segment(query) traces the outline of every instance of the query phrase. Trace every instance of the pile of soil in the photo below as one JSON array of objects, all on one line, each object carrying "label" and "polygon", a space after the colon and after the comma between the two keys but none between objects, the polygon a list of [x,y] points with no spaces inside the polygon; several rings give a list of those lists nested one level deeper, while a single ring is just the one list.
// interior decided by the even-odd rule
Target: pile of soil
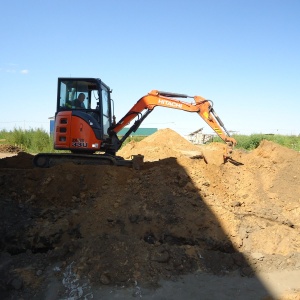
[{"label": "pile of soil", "polygon": [[178,276],[195,272],[202,272],[223,276],[236,271],[242,276],[252,276],[257,271],[300,270],[300,234],[299,203],[300,153],[264,140],[256,150],[249,152],[235,150],[231,160],[224,164],[223,159],[224,143],[214,143],[203,146],[195,146],[170,129],[163,129],[139,142],[131,142],[119,151],[118,155],[128,158],[136,154],[144,155],[145,164],[141,170],[112,166],[80,166],[69,163],[47,169],[32,168],[32,155],[21,152],[15,156],[0,160],[0,251],[0,294],[2,298],[20,295],[25,299],[35,299],[47,284],[50,275],[69,283],[69,290],[73,277],[97,286],[106,285],[130,286],[139,283],[145,286],[157,287],[160,278],[173,280]]},{"label": "pile of soil", "polygon": [[22,151],[22,149],[17,146],[10,145],[4,144],[0,144],[0,153],[18,153]]}]

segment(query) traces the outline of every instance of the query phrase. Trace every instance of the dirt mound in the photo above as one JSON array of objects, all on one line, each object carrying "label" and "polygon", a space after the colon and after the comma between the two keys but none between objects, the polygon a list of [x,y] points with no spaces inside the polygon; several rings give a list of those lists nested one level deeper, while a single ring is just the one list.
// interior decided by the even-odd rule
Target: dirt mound
[{"label": "dirt mound", "polygon": [[144,155],[145,161],[155,161],[166,158],[173,157],[192,156],[201,154],[200,148],[192,144],[177,133],[170,129],[162,129],[148,137],[139,142],[132,141],[122,148],[117,154],[127,159],[130,159],[131,155],[135,155],[140,154]]},{"label": "dirt mound", "polygon": [[16,146],[8,145],[4,144],[0,144],[0,153],[17,153],[22,151],[22,149]]},{"label": "dirt mound", "polygon": [[16,168],[25,169],[29,169],[33,168],[33,156],[25,152],[18,151],[16,155],[13,156],[8,159],[0,159],[0,168],[13,168],[18,169]]},{"label": "dirt mound", "polygon": [[[234,151],[233,162],[223,163],[222,157],[224,144],[216,143],[201,147],[193,145],[173,131],[167,129],[159,131],[138,143],[130,143],[117,153],[127,158],[135,154],[144,154],[146,163],[140,171],[124,167],[102,166],[78,166],[71,163],[47,169],[32,168],[32,156],[23,154],[0,160],[1,251],[14,261],[2,270],[2,275],[10,280],[1,283],[2,288],[16,279],[28,288],[34,285],[36,272],[43,274],[39,277],[41,288],[47,277],[47,266],[58,264],[60,269],[71,268],[78,278],[85,279],[96,285],[133,285],[139,282],[148,285],[156,285],[160,278],[173,279],[180,275],[197,271],[221,275],[236,271],[243,276],[252,276],[256,271],[293,270],[300,268],[299,202],[300,188],[298,184],[300,176],[299,153],[264,140],[257,149],[251,152]],[[208,158],[208,164],[202,159],[194,158],[196,153],[204,153]]]}]

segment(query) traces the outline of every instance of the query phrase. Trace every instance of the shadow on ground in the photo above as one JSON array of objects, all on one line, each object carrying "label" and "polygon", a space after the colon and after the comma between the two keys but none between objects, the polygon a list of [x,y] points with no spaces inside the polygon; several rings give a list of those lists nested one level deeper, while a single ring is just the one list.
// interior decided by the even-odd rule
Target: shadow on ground
[{"label": "shadow on ground", "polygon": [[169,158],[154,162],[148,162],[142,170],[110,166],[80,166],[68,164],[47,169],[39,169],[31,168],[31,155],[22,155],[18,157],[4,159],[0,165],[0,212],[1,238],[0,293],[1,299],[129,299],[139,297],[146,299],[260,299],[272,295],[256,275],[245,257],[235,249],[231,241],[223,230],[217,218],[205,202],[201,191],[196,187],[183,167],[177,163],[176,158]]}]

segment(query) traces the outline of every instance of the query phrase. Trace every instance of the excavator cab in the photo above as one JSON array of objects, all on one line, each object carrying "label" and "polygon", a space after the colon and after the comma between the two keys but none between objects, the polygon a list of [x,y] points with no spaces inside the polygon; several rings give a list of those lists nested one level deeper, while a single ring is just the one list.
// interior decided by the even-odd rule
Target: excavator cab
[{"label": "excavator cab", "polygon": [[110,96],[111,92],[110,88],[99,79],[93,78],[58,78],[57,101],[57,107],[55,117],[54,144],[54,149],[61,150],[70,150],[74,153],[93,153],[104,149],[103,143],[108,137],[107,130],[112,124],[111,100]]}]

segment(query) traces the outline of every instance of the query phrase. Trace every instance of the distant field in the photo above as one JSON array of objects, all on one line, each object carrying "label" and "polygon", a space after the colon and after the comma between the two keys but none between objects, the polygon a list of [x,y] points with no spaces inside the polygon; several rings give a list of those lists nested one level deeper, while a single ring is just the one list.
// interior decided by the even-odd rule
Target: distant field
[{"label": "distant field", "polygon": [[[12,131],[8,131],[4,130],[0,131],[0,144],[7,144],[17,146],[26,151],[30,153],[47,152],[56,152],[53,148],[53,138],[45,131],[41,129],[29,130],[15,129]],[[240,149],[251,150],[256,149],[262,140],[268,140],[279,144],[288,148],[292,149],[296,151],[300,151],[300,137],[298,136],[270,135],[268,134],[253,134],[249,135],[233,135],[237,142],[236,148]],[[127,143],[131,141],[141,141],[144,137],[137,137],[130,137],[124,142],[123,147]],[[219,138],[214,138],[212,142],[220,142],[223,141]]]}]

